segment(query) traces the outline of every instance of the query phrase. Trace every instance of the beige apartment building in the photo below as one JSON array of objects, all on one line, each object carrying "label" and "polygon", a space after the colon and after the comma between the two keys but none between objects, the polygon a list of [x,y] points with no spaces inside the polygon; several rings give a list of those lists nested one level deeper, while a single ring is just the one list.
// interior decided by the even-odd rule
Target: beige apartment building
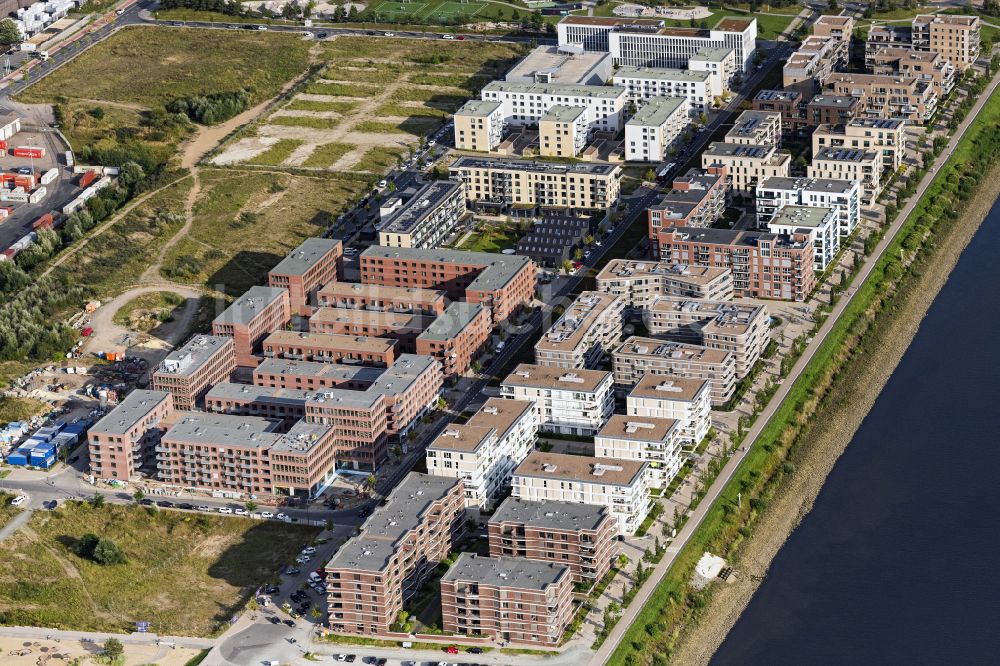
[{"label": "beige apartment building", "polygon": [[594,437],[594,449],[596,456],[607,459],[641,461],[647,462],[646,473],[649,487],[664,490],[678,473],[682,465],[681,448],[688,441],[683,437],[679,420],[653,417],[639,417],[615,414]]},{"label": "beige apartment building", "polygon": [[644,318],[650,335],[732,352],[737,378],[746,377],[760,360],[770,339],[769,328],[770,317],[766,306],[722,301],[668,297],[658,297],[649,307]]},{"label": "beige apartment building", "polygon": [[883,170],[881,151],[860,149],[836,148],[825,148],[813,154],[813,159],[806,172],[809,178],[857,181],[861,183],[861,205],[870,207],[876,204],[881,188],[881,178]]},{"label": "beige apartment building", "polygon": [[110,412],[91,427],[88,432],[88,453],[90,464],[90,472],[95,478],[103,480],[114,480],[126,482],[136,477],[142,469],[152,460],[154,448],[160,440],[162,432],[175,413],[171,394],[165,391],[136,389],[130,393]]},{"label": "beige apartment building", "polygon": [[646,374],[675,376],[684,378],[703,379],[711,382],[711,401],[713,405],[723,405],[732,397],[736,384],[735,355],[729,351],[671,341],[631,336],[613,354],[614,381],[617,390],[627,394]]},{"label": "beige apartment building", "polygon": [[682,436],[686,441],[695,445],[700,444],[707,435],[711,427],[711,393],[709,379],[694,379],[665,375],[647,374],[642,377],[629,393],[626,399],[626,415],[638,417],[648,417],[678,420]]},{"label": "beige apartment building", "polygon": [[733,296],[732,272],[727,268],[674,264],[663,262],[621,259],[611,259],[596,277],[596,290],[623,298],[626,311],[642,311],[658,296],[668,296],[711,299],[716,300],[731,300]]},{"label": "beige apartment building", "polygon": [[916,16],[912,22],[912,45],[919,50],[937,52],[956,66],[960,71],[964,71],[973,65],[980,55],[981,43],[981,17],[966,15],[928,14]]},{"label": "beige apartment building", "polygon": [[459,555],[455,563],[441,579],[442,629],[453,634],[484,635],[502,643],[555,646],[560,643],[564,629],[573,618],[573,583],[570,568],[555,563],[505,557],[486,557],[466,552]]},{"label": "beige apartment building", "polygon": [[456,149],[481,152],[488,152],[496,149],[502,141],[505,124],[503,106],[499,101],[491,100],[468,100],[454,115],[454,137]]},{"label": "beige apartment building", "polygon": [[609,570],[616,555],[615,543],[618,530],[617,521],[607,506],[550,501],[536,502],[508,497],[491,516],[487,524],[491,557],[513,557],[552,563],[569,567],[574,583],[582,583],[591,586],[602,580]]},{"label": "beige apartment building", "polygon": [[464,531],[465,515],[462,480],[427,475],[411,472],[395,487],[360,528],[360,533],[343,544],[326,565],[328,628],[335,633],[375,636],[388,632],[406,601],[417,592],[436,567],[449,553]]},{"label": "beige apartment building", "polygon": [[789,176],[792,156],[786,152],[779,152],[774,145],[762,145],[758,146],[718,142],[713,142],[702,153],[702,167],[706,169],[721,167],[725,167],[729,183],[733,189],[752,193],[757,183],[767,178],[777,176]]},{"label": "beige apartment building", "polygon": [[916,124],[923,124],[933,116],[939,100],[932,82],[911,76],[875,74],[847,73],[837,73],[827,79],[826,85],[830,87],[834,95],[856,97],[859,101],[858,117],[866,118],[904,120]]},{"label": "beige apartment building", "polygon": [[376,226],[380,245],[387,247],[420,248],[435,248],[445,243],[466,213],[465,197],[462,183],[454,180],[436,180],[424,185],[405,202],[399,197],[394,197],[383,203],[380,209],[380,219]]},{"label": "beige apartment building", "polygon": [[582,106],[570,106],[559,104],[552,107],[538,119],[539,139],[539,152],[540,156],[572,158],[577,157],[586,147],[590,134],[589,110]]},{"label": "beige apartment building", "polygon": [[896,47],[880,48],[868,56],[867,61],[874,74],[908,76],[928,81],[933,85],[937,99],[943,99],[954,88],[958,71],[954,64],[937,52]]},{"label": "beige apartment building", "polygon": [[533,401],[539,418],[539,430],[552,432],[588,436],[596,432],[612,414],[614,406],[613,378],[610,372],[585,369],[571,369],[524,364],[520,364],[503,381],[500,388],[501,396],[508,399]]},{"label": "beige apartment building", "polygon": [[818,125],[812,136],[812,151],[814,155],[826,148],[845,148],[881,152],[883,171],[895,172],[900,168],[905,154],[905,124],[903,120],[865,118],[852,120],[845,125]]},{"label": "beige apartment building", "polygon": [[196,335],[181,347],[169,353],[153,372],[151,379],[153,389],[170,392],[175,410],[191,410],[195,408],[208,389],[216,383],[227,380],[236,368],[235,344],[233,338],[226,336]]},{"label": "beige apartment building", "polygon": [[541,338],[535,345],[535,361],[537,365],[567,368],[591,368],[597,366],[601,361],[619,342],[622,335],[623,318],[625,303],[623,298],[606,293],[585,290],[564,312],[560,318]]},{"label": "beige apartment building", "polygon": [[849,53],[848,44],[838,39],[813,35],[805,38],[799,48],[784,63],[782,73],[782,82],[784,90],[793,90],[808,98],[821,90],[825,80],[847,62]]},{"label": "beige apartment building", "polygon": [[781,114],[777,112],[745,110],[737,118],[733,126],[725,136],[725,143],[753,146],[772,146],[776,148],[780,146],[782,133]]}]

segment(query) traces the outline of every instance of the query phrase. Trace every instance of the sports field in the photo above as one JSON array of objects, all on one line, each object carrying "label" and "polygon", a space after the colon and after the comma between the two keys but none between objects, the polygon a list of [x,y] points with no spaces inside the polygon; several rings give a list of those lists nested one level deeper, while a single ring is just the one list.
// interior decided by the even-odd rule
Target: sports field
[{"label": "sports field", "polygon": [[[461,18],[478,17],[483,19],[496,18],[510,18],[513,10],[502,5],[486,2],[454,0],[376,0],[363,14],[363,18],[394,22],[405,22],[411,20],[426,22],[437,20],[446,22]],[[525,14],[529,11],[525,9]]]}]

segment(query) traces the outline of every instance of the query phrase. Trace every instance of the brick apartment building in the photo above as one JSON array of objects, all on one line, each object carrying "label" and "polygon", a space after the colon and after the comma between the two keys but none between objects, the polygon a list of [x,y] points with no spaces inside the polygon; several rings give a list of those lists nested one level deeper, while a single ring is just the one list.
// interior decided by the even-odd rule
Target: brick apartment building
[{"label": "brick apartment building", "polygon": [[348,365],[307,361],[296,361],[279,358],[266,358],[253,370],[252,383],[258,386],[277,388],[291,388],[309,391],[315,391],[325,388],[340,388],[352,390],[367,390],[382,373],[384,369],[367,366]]},{"label": "brick apartment building", "polygon": [[447,304],[444,291],[422,289],[410,287],[398,287],[379,284],[366,284],[339,282],[332,282],[323,286],[317,294],[320,306],[343,309],[355,309],[415,314],[433,317],[443,314]]},{"label": "brick apartment building", "polygon": [[88,433],[88,450],[91,474],[98,479],[128,481],[136,477],[141,469],[152,459],[153,452],[167,423],[175,414],[171,394],[165,391],[136,389],[129,394],[110,412],[91,427]]},{"label": "brick apartment building", "polygon": [[316,292],[320,286],[334,280],[341,279],[343,275],[343,247],[340,240],[315,237],[306,240],[268,273],[268,286],[288,290],[291,312],[302,315],[308,315],[314,302]]},{"label": "brick apartment building", "polygon": [[388,367],[395,361],[397,341],[388,338],[279,330],[272,333],[265,338],[262,345],[263,357],[336,363],[342,363]]},{"label": "brick apartment building", "polygon": [[620,341],[622,334],[624,307],[624,299],[607,293],[592,291],[583,291],[563,313],[561,317],[546,331],[535,345],[535,361],[537,365],[567,368],[591,368],[597,366]]},{"label": "brick apartment building", "polygon": [[462,375],[466,373],[489,339],[491,328],[489,309],[479,302],[474,304],[456,301],[450,304],[443,315],[436,318],[415,340],[414,348],[417,353],[437,358],[441,363],[445,376]]},{"label": "brick apartment building", "polygon": [[663,194],[656,203],[650,206],[647,212],[647,217],[649,233],[650,251],[654,258],[659,256],[659,230],[666,227],[710,227],[721,217],[725,209],[729,186],[726,167],[711,167],[705,170],[690,169],[686,174],[675,179],[670,190]]},{"label": "brick apartment building", "polygon": [[416,338],[431,325],[434,317],[418,314],[350,308],[341,308],[319,307],[314,310],[308,321],[308,332],[313,333],[355,336],[366,336],[390,339],[398,341],[397,350],[402,353],[416,353]]},{"label": "brick apartment building", "polygon": [[235,342],[233,338],[225,336],[195,335],[181,347],[169,353],[161,362],[154,371],[151,378],[153,389],[170,392],[175,410],[194,410],[207,390],[216,383],[227,380],[236,368]]},{"label": "brick apartment building", "polygon": [[862,108],[859,98],[849,95],[822,94],[814,97],[806,104],[805,114],[808,125],[815,126],[822,124],[832,125],[845,124],[858,117]]},{"label": "brick apartment building", "polygon": [[809,126],[806,116],[806,108],[805,101],[801,92],[793,90],[760,90],[752,101],[752,109],[757,111],[774,112],[779,113],[781,117],[782,132],[787,136],[795,135]]},{"label": "brick apartment building", "polygon": [[414,595],[441,560],[447,556],[463,532],[465,524],[462,480],[431,476],[410,472],[392,491],[361,527],[360,532],[340,547],[326,566],[328,626],[333,632],[373,636],[388,632],[406,601]]},{"label": "brick apartment building", "polygon": [[727,268],[673,264],[664,262],[618,259],[611,259],[596,277],[597,290],[625,298],[626,312],[635,313],[642,311],[658,296],[666,296],[731,300],[733,295],[732,272]]},{"label": "brick apartment building", "polygon": [[226,310],[213,320],[212,331],[214,335],[228,336],[234,338],[237,366],[253,368],[259,363],[259,359],[254,355],[261,350],[261,343],[267,335],[282,328],[290,319],[291,315],[289,294],[288,290],[274,287],[254,286],[241,296]]}]

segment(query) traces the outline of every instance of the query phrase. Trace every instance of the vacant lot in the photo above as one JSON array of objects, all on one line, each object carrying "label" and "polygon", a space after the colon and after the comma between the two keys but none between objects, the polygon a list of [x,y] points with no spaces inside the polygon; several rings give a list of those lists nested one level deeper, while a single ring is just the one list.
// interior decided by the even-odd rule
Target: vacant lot
[{"label": "vacant lot", "polygon": [[[220,629],[247,600],[258,584],[273,577],[281,567],[288,564],[303,543],[315,535],[316,529],[274,523],[120,506],[91,507],[87,504],[71,502],[52,512],[36,513],[26,527],[0,545],[0,622],[7,625],[40,626],[91,631],[132,632],[136,621],[151,621],[153,632],[183,635],[208,635]],[[110,538],[124,551],[127,563],[103,566],[74,554],[73,547],[88,532]]]},{"label": "vacant lot", "polygon": [[172,320],[174,310],[183,305],[187,299],[173,292],[161,291],[143,294],[137,297],[118,310],[113,317],[115,323],[134,331],[148,332],[161,324]]},{"label": "vacant lot", "polygon": [[15,516],[20,512],[20,509],[11,505],[11,501],[14,499],[15,495],[10,494],[0,491],[0,527],[5,525]]},{"label": "vacant lot", "polygon": [[22,421],[27,420],[34,416],[42,414],[50,409],[47,403],[32,398],[10,397],[0,398],[0,423],[7,423],[13,421]]}]

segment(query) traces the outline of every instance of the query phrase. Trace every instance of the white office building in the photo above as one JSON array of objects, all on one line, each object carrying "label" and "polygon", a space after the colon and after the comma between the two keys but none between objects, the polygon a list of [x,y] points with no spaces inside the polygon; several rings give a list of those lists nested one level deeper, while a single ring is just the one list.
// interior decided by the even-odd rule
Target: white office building
[{"label": "white office building", "polygon": [[589,436],[597,432],[612,414],[614,406],[614,385],[612,372],[582,369],[569,369],[526,364],[519,364],[512,373],[505,378],[500,387],[502,398],[534,401],[538,417],[540,430],[566,434]]},{"label": "white office building", "polygon": [[831,264],[839,249],[839,214],[837,208],[832,208],[788,205],[782,208],[768,224],[768,229],[773,233],[788,235],[799,233],[806,233],[811,237],[814,249],[814,268],[817,273],[821,273]]},{"label": "white office building", "polygon": [[783,207],[792,205],[834,208],[838,209],[839,233],[841,237],[850,236],[860,223],[860,185],[859,181],[833,179],[772,177],[765,179],[758,184],[756,194],[757,223],[759,228],[766,228]]},{"label": "white office building", "polygon": [[688,113],[688,104],[686,98],[676,97],[660,97],[649,100],[625,125],[625,159],[629,162],[660,162],[666,159],[671,148],[677,144],[682,134],[690,123]]}]

